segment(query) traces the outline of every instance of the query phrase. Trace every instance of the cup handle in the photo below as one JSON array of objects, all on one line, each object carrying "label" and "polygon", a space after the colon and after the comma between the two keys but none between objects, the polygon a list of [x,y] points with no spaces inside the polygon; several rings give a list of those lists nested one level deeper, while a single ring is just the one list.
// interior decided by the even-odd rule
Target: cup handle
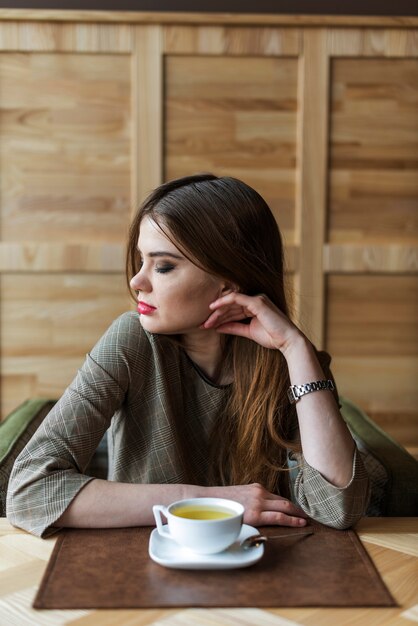
[{"label": "cup handle", "polygon": [[158,533],[162,536],[171,539],[173,539],[172,535],[164,529],[161,517],[161,513],[167,516],[167,510],[165,506],[159,505],[153,505],[153,513],[156,523]]}]

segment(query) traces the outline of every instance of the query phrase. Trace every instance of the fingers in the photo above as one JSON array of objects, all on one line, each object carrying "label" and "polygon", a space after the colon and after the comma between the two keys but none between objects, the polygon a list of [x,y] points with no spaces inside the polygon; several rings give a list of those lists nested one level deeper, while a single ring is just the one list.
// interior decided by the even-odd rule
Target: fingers
[{"label": "fingers", "polygon": [[209,306],[213,311],[199,328],[204,329],[213,329],[221,333],[243,337],[251,340],[268,349],[283,350],[283,347],[289,344],[289,337],[299,332],[286,315],[263,294],[251,296],[236,292],[232,292],[212,302]]},{"label": "fingers", "polygon": [[245,319],[248,315],[241,306],[228,306],[218,310],[212,313],[204,323],[201,327],[208,328],[215,328],[221,325],[232,321],[236,321]]},{"label": "fingers", "polygon": [[295,527],[301,527],[306,526],[308,517],[300,507],[285,498],[269,492],[259,482],[247,485],[231,486],[216,488],[216,492],[212,495],[218,495],[236,500],[242,503],[245,509],[244,516],[244,522],[252,526],[271,525],[275,525]]},{"label": "fingers", "polygon": [[270,326],[283,318],[283,316],[277,308],[263,293],[256,296],[248,296],[242,293],[232,292],[220,298],[209,304],[209,308],[213,311],[202,325],[202,328],[216,328],[224,324],[231,322],[236,322],[251,318],[256,318],[261,321],[262,319],[262,325]]},{"label": "fingers", "polygon": [[290,516],[280,512],[266,511],[260,514],[258,525],[277,525],[291,527],[302,527],[307,525],[307,520],[300,517]]},{"label": "fingers", "polygon": [[244,514],[244,522],[251,525],[274,525],[298,527],[306,526],[307,522],[307,517],[305,513],[294,515],[284,511],[277,510],[273,510],[267,507],[265,507],[254,509],[247,507]]},{"label": "fingers", "polygon": [[260,307],[265,305],[269,300],[263,293],[256,296],[250,296],[235,291],[217,299],[209,305],[211,309],[216,309],[220,306],[227,305],[236,304],[247,309],[254,315]]},{"label": "fingers", "polygon": [[258,484],[250,485],[250,493],[245,506],[244,522],[253,525],[279,525],[295,527],[301,527],[307,524],[306,520],[307,516],[301,508],[285,498],[271,494]]},{"label": "fingers", "polygon": [[[202,325],[202,328],[217,328],[231,322],[236,322],[241,321],[250,317],[255,317],[260,311],[260,307],[265,306],[268,300],[264,295],[250,296],[236,292],[232,292],[216,300],[208,306],[214,311]],[[245,331],[236,333],[246,337],[247,333]],[[227,332],[224,328],[221,332]]]},{"label": "fingers", "polygon": [[220,333],[234,335],[243,337],[251,339],[251,331],[249,326],[245,324],[240,323],[230,323],[222,324],[216,327],[216,331]]},{"label": "fingers", "polygon": [[280,497],[274,498],[270,498],[266,499],[263,503],[264,510],[268,512],[275,513],[283,514],[287,516],[301,518],[307,518],[306,513],[298,506],[287,499]]}]

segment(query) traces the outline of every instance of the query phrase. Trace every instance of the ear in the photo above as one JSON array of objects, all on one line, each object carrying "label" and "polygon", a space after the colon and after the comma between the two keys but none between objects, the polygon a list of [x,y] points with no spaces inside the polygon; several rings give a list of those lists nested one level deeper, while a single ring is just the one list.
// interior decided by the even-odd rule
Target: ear
[{"label": "ear", "polygon": [[230,294],[228,293],[236,292],[240,292],[240,290],[239,286],[233,283],[225,283],[224,284],[221,289],[221,293],[220,296],[224,296]]}]

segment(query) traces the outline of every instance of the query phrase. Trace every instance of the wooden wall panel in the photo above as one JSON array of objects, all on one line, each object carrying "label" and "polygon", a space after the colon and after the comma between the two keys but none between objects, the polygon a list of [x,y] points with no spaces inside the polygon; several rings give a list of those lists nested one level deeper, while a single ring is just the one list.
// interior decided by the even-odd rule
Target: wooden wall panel
[{"label": "wooden wall panel", "polygon": [[130,119],[130,73],[129,56],[38,53],[14,54],[0,54],[0,152],[1,234],[3,242],[41,242],[47,240],[66,242],[124,242],[129,217]]},{"label": "wooden wall panel", "polygon": [[327,345],[334,356],[379,357],[418,356],[418,281],[416,276],[378,275],[331,275],[328,284],[328,322]]},{"label": "wooden wall panel", "polygon": [[3,378],[2,411],[5,415],[20,401],[32,396],[58,397],[73,378],[88,352],[103,333],[113,319],[131,307],[123,274],[52,274],[21,273],[3,275],[1,281],[0,333],[2,352],[2,374]]},{"label": "wooden wall panel", "polygon": [[297,59],[289,58],[168,56],[165,65],[165,178],[168,179],[196,172],[208,171],[220,175],[230,175],[243,179],[258,190],[268,201],[288,241],[295,240],[295,195],[297,92],[298,66]]},{"label": "wooden wall panel", "polygon": [[417,208],[418,184],[418,59],[390,59],[374,58],[344,59],[332,60],[332,92],[330,146],[329,242],[340,242],[418,242],[418,213]]},{"label": "wooden wall panel", "polygon": [[333,370],[339,384],[340,391],[364,408],[370,415],[396,438],[406,445],[418,447],[418,342],[418,281],[416,275],[332,275],[328,278],[327,311],[327,348],[333,356]]}]

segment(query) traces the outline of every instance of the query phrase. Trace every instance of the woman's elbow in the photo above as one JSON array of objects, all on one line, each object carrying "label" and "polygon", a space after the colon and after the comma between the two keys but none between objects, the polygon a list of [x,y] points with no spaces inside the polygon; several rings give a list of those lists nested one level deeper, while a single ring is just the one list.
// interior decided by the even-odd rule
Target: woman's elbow
[{"label": "woman's elbow", "polygon": [[353,514],[345,512],[341,512],[341,514],[336,516],[334,519],[325,522],[325,525],[338,530],[346,530],[350,528],[356,524],[360,520],[363,515],[361,514]]},{"label": "woman's elbow", "polygon": [[40,532],[38,529],[38,521],[40,513],[43,507],[43,499],[41,495],[39,483],[40,477],[33,474],[27,466],[21,467],[16,461],[9,481],[6,498],[6,516],[9,522],[14,526],[36,535],[40,537]]},{"label": "woman's elbow", "polygon": [[363,489],[354,494],[348,495],[336,506],[331,515],[329,515],[327,520],[323,522],[326,525],[335,529],[342,530],[348,529],[355,525],[366,513],[370,497],[370,487],[368,477],[363,483]]},{"label": "woman's elbow", "polygon": [[28,499],[25,495],[25,489],[16,486],[13,481],[10,481],[8,487],[6,499],[6,516],[8,520],[13,526],[27,530],[28,528],[26,523],[27,519],[27,510],[28,506],[27,503]]}]

